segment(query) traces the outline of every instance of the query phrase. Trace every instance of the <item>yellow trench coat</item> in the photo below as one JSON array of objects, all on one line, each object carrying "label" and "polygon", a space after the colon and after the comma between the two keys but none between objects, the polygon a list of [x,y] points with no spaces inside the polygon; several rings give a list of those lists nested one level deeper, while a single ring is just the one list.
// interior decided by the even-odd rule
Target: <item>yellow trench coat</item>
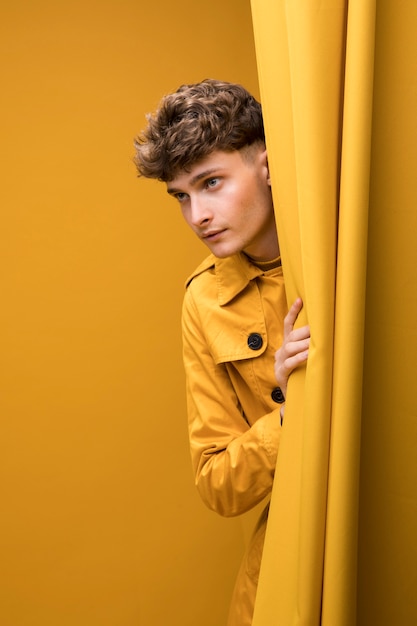
[{"label": "yellow trench coat", "polygon": [[[202,498],[209,508],[224,516],[236,516],[249,510],[271,493],[281,431],[280,409],[283,399],[274,377],[274,353],[282,343],[283,323],[287,310],[282,266],[268,269],[252,264],[243,253],[223,259],[218,259],[211,255],[200,265],[188,281],[183,308],[183,343],[186,378],[190,447],[196,485]],[[247,626],[251,624],[267,517],[266,509],[256,528],[238,577],[232,601],[228,626]]]}]

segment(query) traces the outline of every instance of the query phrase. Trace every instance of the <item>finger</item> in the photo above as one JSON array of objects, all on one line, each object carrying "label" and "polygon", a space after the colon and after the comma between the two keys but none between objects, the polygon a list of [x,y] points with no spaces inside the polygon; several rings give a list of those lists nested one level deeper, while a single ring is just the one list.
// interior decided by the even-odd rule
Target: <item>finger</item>
[{"label": "finger", "polygon": [[284,323],[284,333],[289,333],[292,329],[300,311],[302,310],[303,303],[301,298],[297,298],[290,308],[285,318]]},{"label": "finger", "polygon": [[310,328],[308,325],[295,329],[293,329],[289,334],[287,338],[287,341],[292,342],[302,340],[310,337]]},{"label": "finger", "polygon": [[309,352],[308,350],[304,350],[287,359],[286,360],[284,365],[288,376],[289,376],[291,372],[301,365],[307,361]]},{"label": "finger", "polygon": [[288,342],[285,347],[285,360],[308,350],[310,345],[310,339],[309,337],[303,340]]}]

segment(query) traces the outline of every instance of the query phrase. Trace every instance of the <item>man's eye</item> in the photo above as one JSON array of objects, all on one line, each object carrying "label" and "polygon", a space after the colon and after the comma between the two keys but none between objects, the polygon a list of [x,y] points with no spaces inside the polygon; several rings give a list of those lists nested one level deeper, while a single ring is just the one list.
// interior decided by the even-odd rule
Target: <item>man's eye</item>
[{"label": "man's eye", "polygon": [[211,188],[216,186],[218,184],[219,180],[218,178],[209,178],[206,183],[207,187]]},{"label": "man's eye", "polygon": [[185,193],[177,193],[175,196],[175,197],[180,203],[185,201],[186,197],[187,199],[187,194]]}]

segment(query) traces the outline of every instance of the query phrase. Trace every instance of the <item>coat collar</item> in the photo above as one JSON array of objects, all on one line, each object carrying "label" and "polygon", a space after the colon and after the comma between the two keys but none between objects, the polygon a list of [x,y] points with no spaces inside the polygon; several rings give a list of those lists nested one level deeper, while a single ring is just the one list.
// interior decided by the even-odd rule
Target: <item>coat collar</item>
[{"label": "coat collar", "polygon": [[262,270],[250,262],[247,256],[242,253],[237,254],[223,259],[216,259],[215,265],[216,269],[216,275],[218,291],[218,300],[221,307],[229,302],[246,288],[250,281],[264,273]]},{"label": "coat collar", "polygon": [[242,253],[239,253],[223,259],[216,258],[212,253],[200,264],[186,282],[187,287],[195,277],[211,268],[215,268],[215,273],[217,286],[218,300],[220,306],[226,305],[235,297],[245,289],[251,280],[263,274],[263,270],[252,264],[246,255]]}]

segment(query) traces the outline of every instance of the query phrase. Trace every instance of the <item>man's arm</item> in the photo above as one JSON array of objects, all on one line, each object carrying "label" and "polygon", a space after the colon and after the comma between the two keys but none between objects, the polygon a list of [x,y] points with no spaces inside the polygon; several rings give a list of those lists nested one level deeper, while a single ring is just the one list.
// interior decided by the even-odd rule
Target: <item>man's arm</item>
[{"label": "man's arm", "polygon": [[236,390],[233,386],[225,364],[216,364],[211,355],[199,321],[198,313],[189,294],[184,301],[183,322],[184,361],[186,371],[190,445],[196,484],[202,498],[208,507],[225,516],[238,515],[254,507],[271,491],[281,432],[279,408],[260,417],[250,426],[244,416]]}]

